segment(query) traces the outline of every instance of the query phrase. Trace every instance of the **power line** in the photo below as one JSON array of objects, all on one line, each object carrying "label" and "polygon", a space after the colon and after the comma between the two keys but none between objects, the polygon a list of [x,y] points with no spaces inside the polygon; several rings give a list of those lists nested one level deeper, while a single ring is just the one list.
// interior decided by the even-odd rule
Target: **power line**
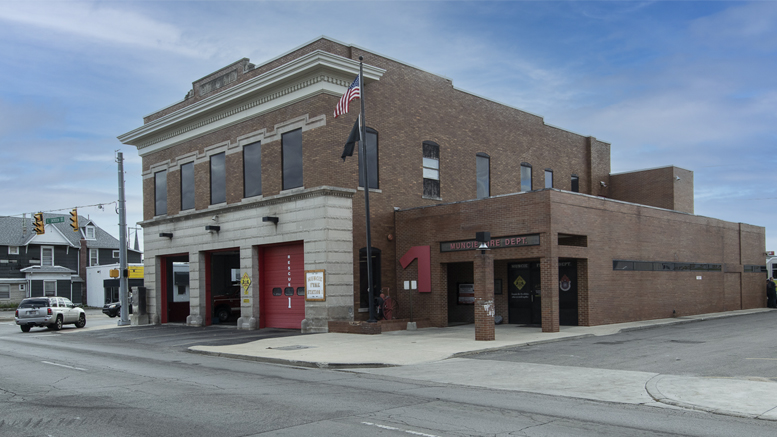
[{"label": "power line", "polygon": [[[96,207],[100,209],[107,205],[117,204],[117,201],[112,201],[110,202],[106,202],[90,205],[85,205],[65,208],[57,209],[42,211],[36,211],[42,213],[51,213],[63,211],[70,211],[73,209],[82,209]],[[19,214],[7,215],[7,217],[22,217],[27,215],[28,213]],[[31,215],[35,213],[35,212],[29,214]]]}]

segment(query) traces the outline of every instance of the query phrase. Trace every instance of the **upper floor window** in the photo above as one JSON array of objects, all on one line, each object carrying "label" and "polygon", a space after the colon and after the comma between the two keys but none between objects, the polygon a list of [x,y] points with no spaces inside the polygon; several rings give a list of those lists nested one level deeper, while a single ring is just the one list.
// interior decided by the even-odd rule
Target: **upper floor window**
[{"label": "upper floor window", "polygon": [[195,209],[195,190],[194,167],[194,162],[184,164],[180,166],[181,175],[181,210]]},{"label": "upper floor window", "polygon": [[210,204],[213,205],[226,202],[226,178],[225,157],[225,153],[223,152],[210,157],[210,184],[211,188],[210,199]]},{"label": "upper floor window", "polygon": [[532,190],[532,166],[527,163],[521,163],[521,191],[523,192]]},{"label": "upper floor window", "polygon": [[18,255],[19,253],[19,247],[17,246],[9,246],[8,249],[8,254],[11,255]]},{"label": "upper floor window", "polygon": [[303,186],[303,163],[302,140],[302,129],[298,129],[293,131],[282,134],[282,153],[283,185],[282,189],[286,190]]},{"label": "upper floor window", "polygon": [[436,198],[440,198],[440,186],[439,163],[439,145],[430,141],[424,141],[422,146],[423,150],[423,196]]},{"label": "upper floor window", "polygon": [[490,156],[484,153],[477,153],[476,158],[476,169],[477,191],[477,197],[478,199],[490,197]]},{"label": "upper floor window", "polygon": [[99,265],[99,250],[97,249],[89,249],[89,260],[90,258],[89,265],[91,266],[95,266]]},{"label": "upper floor window", "polygon": [[545,177],[545,188],[553,188],[553,171],[549,169],[546,169],[544,173]]},{"label": "upper floor window", "polygon": [[571,178],[571,191],[574,192],[579,192],[579,179],[577,175],[572,175]]},{"label": "upper floor window", "polygon": [[85,235],[86,239],[95,239],[95,227],[91,225],[89,225],[85,227]]},{"label": "upper floor window", "polygon": [[163,215],[167,214],[167,179],[166,170],[155,173],[154,177],[155,181],[154,197],[155,201],[155,215]]},{"label": "upper floor window", "polygon": [[120,258],[120,251],[118,250],[113,250],[112,253],[112,257],[116,259]]},{"label": "upper floor window", "polygon": [[247,145],[243,149],[243,164],[244,186],[244,197],[254,197],[262,194],[261,149],[261,142],[257,142]]},{"label": "upper floor window", "polygon": [[[365,142],[367,153],[366,153],[369,184],[369,188],[374,189],[379,189],[379,176],[378,171],[379,167],[378,158],[378,131],[368,127],[366,130],[366,142]],[[364,188],[364,176],[362,170],[362,161],[364,157],[360,156],[359,163],[359,186]],[[361,156],[361,148],[360,146],[359,151]]]},{"label": "upper floor window", "polygon": [[54,266],[54,248],[45,246],[41,248],[41,266]]}]

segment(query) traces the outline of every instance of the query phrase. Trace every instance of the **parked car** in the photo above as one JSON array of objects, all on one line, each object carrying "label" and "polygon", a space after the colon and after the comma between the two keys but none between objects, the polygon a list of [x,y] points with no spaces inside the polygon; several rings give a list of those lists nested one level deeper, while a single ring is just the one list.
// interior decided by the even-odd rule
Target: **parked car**
[{"label": "parked car", "polygon": [[[102,312],[112,318],[115,317],[120,316],[121,304],[120,302],[115,302],[113,303],[108,303],[103,306]],[[128,310],[129,314],[132,314],[132,305],[128,305]]]},{"label": "parked car", "polygon": [[64,324],[73,324],[78,328],[83,328],[86,323],[86,319],[84,310],[72,303],[69,299],[62,297],[36,297],[23,299],[15,313],[15,321],[20,327],[23,332],[29,332],[33,326],[42,327],[46,327],[51,330],[60,330]]},{"label": "parked car", "polygon": [[239,286],[233,286],[228,290],[226,294],[218,295],[214,295],[212,299],[212,303],[214,310],[214,315],[217,320],[222,323],[227,322],[233,315],[239,317],[241,309],[241,297],[239,293],[240,289]]}]

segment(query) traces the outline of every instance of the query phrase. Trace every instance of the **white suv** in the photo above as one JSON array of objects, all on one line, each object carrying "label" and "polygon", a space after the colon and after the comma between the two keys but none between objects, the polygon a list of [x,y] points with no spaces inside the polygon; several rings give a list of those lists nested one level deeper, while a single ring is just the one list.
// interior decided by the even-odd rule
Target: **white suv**
[{"label": "white suv", "polygon": [[74,305],[69,299],[62,297],[37,297],[35,298],[26,298],[20,304],[15,313],[15,321],[20,327],[23,332],[29,332],[32,326],[44,327],[44,326],[51,330],[60,330],[63,324],[73,324],[78,328],[83,328],[86,323],[85,313],[83,309]]}]

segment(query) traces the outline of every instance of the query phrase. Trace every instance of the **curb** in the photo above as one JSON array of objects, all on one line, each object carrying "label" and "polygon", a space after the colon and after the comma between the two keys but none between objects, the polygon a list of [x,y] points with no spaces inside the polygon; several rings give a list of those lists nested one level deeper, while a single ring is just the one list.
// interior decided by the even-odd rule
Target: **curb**
[{"label": "curb", "polygon": [[190,348],[186,350],[190,353],[225,358],[238,359],[248,361],[260,362],[270,364],[309,368],[331,369],[333,370],[363,368],[380,368],[397,367],[399,366],[385,363],[338,363],[316,362],[289,360],[278,358],[263,357],[229,353],[194,350]]},{"label": "curb", "polygon": [[657,402],[685,409],[707,412],[713,414],[760,420],[777,421],[777,418],[764,417],[760,414],[748,414],[740,412],[722,409],[713,408],[676,400],[669,398],[662,393],[658,387],[658,382],[667,375],[657,375],[647,380],[645,387],[647,393]]}]

